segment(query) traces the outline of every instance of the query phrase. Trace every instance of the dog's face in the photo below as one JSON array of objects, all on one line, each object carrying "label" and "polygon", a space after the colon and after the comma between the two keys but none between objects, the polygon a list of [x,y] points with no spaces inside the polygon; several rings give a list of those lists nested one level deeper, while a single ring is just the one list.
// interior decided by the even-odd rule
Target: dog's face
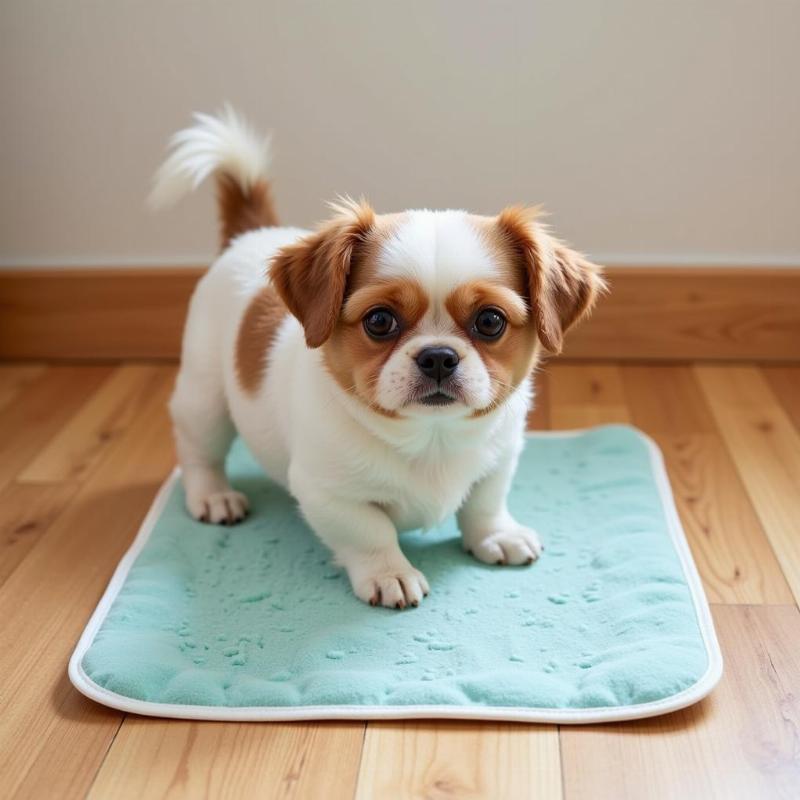
[{"label": "dog's face", "polygon": [[480,217],[457,211],[413,211],[379,217],[364,203],[339,207],[337,216],[316,233],[280,251],[271,265],[272,281],[287,306],[303,325],[309,347],[323,347],[324,363],[340,385],[374,411],[387,417],[481,416],[500,405],[531,372],[540,346],[558,352],[564,331],[589,309],[602,283],[599,269],[552,238],[536,221],[534,211],[512,208],[495,217]]}]

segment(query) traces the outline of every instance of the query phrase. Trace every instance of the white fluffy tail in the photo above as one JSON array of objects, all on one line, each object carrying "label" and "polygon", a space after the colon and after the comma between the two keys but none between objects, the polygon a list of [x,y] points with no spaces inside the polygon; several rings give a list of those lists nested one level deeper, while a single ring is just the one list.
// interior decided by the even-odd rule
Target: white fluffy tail
[{"label": "white fluffy tail", "polygon": [[238,185],[244,195],[257,184],[267,182],[270,159],[270,139],[259,135],[227,103],[217,116],[200,113],[194,113],[195,124],[174,134],[170,141],[170,154],[155,175],[153,187],[148,200],[150,206],[157,209],[171,205],[183,196],[198,187],[201,182],[211,175],[226,176]]}]

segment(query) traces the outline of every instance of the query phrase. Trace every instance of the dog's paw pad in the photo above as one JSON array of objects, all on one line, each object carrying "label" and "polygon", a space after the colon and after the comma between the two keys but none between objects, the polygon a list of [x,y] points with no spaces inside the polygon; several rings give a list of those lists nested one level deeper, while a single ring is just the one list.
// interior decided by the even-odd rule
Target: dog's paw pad
[{"label": "dog's paw pad", "polygon": [[530,565],[539,557],[543,548],[537,535],[533,530],[519,526],[509,529],[503,529],[490,533],[478,541],[471,541],[469,549],[475,557],[484,563],[502,565]]},{"label": "dog's paw pad", "polygon": [[359,598],[373,606],[381,605],[385,607],[401,610],[407,607],[417,607],[423,598],[430,592],[424,574],[410,567],[406,569],[370,576],[361,580],[353,587],[356,594]]},{"label": "dog's paw pad", "polygon": [[232,489],[216,492],[202,496],[191,498],[187,500],[188,509],[194,518],[200,521],[215,524],[232,525],[242,521],[247,516],[249,505],[245,495]]}]

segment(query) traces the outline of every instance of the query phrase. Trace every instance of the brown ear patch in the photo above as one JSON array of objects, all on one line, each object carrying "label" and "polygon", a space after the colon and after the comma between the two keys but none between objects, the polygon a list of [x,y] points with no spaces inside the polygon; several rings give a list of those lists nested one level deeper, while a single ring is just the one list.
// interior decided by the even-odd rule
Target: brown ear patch
[{"label": "brown ear patch", "polygon": [[527,276],[528,289],[527,293],[540,341],[552,354],[561,351],[564,333],[591,309],[599,293],[605,289],[601,267],[594,264],[552,236],[537,219],[540,210],[534,208],[512,207],[504,210],[496,219],[497,228],[506,247],[510,249],[518,263],[521,263]]},{"label": "brown ear patch", "polygon": [[242,389],[249,394],[254,394],[259,388],[266,372],[269,351],[274,341],[278,328],[288,314],[288,310],[275,291],[270,286],[264,286],[251,300],[241,320],[237,336],[235,352],[235,366],[237,378]]},{"label": "brown ear patch", "polygon": [[270,269],[272,283],[290,311],[303,325],[308,346],[314,348],[321,346],[330,336],[339,317],[352,264],[357,249],[365,243],[368,234],[375,222],[375,212],[365,203],[348,202],[337,208],[338,214],[314,233],[293,244],[281,248],[273,259]]}]

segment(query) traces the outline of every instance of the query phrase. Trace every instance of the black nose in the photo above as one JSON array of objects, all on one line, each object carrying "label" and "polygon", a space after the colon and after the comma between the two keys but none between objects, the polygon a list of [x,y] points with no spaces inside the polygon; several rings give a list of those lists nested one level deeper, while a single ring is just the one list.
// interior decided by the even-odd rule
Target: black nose
[{"label": "black nose", "polygon": [[459,356],[452,348],[446,347],[432,347],[423,349],[416,357],[417,364],[421,372],[428,377],[439,381],[453,374],[459,362]]}]

